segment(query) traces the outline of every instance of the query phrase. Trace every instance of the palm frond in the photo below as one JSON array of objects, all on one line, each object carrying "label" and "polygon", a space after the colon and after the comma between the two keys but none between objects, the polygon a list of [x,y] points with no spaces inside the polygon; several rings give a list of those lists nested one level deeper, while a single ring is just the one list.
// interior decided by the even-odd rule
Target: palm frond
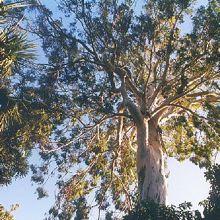
[{"label": "palm frond", "polygon": [[6,16],[9,11],[16,8],[19,8],[27,6],[23,0],[22,2],[7,4],[0,3],[0,23],[3,24],[4,28],[0,31],[0,78],[3,78],[11,76],[13,72],[13,68],[19,66],[25,60],[30,59],[34,59],[34,48],[35,48],[34,44],[29,41],[28,41],[26,32],[23,31],[19,29],[19,26],[15,25],[9,25],[7,22]]}]

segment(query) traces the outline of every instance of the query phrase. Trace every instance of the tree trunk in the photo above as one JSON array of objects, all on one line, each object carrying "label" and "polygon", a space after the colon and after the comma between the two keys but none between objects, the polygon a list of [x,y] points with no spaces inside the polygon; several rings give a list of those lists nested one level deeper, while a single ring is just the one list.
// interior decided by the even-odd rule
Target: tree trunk
[{"label": "tree trunk", "polygon": [[138,182],[138,186],[140,195],[140,199],[143,200],[153,201],[160,204],[166,204],[166,193],[167,195],[166,178],[164,172],[164,161],[162,147],[160,139],[160,135],[158,132],[158,126],[156,121],[152,120],[147,121],[146,122],[144,118],[140,123],[137,124],[137,142],[138,146],[137,153],[137,164]]}]

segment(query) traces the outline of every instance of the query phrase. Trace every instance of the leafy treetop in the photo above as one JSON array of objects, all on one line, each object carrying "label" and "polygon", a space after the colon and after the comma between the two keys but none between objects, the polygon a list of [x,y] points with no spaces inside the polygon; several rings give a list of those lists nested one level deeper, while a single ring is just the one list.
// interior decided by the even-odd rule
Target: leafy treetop
[{"label": "leafy treetop", "polygon": [[[137,14],[132,1],[121,2],[106,0],[100,1],[67,0],[60,2],[59,7],[64,14],[63,18],[55,19],[52,12],[38,1],[31,1],[31,15],[36,14],[37,18],[31,23],[27,23],[29,31],[40,37],[47,62],[43,63],[30,63],[10,77],[18,81],[10,81],[11,90],[5,95],[7,104],[0,106],[17,106],[20,119],[14,120],[16,114],[11,113],[10,120],[15,124],[5,123],[1,138],[2,146],[9,146],[27,152],[36,145],[44,162],[40,168],[32,167],[33,179],[40,184],[45,182],[43,176],[49,172],[48,166],[55,161],[59,175],[57,184],[60,189],[56,204],[51,210],[51,215],[60,219],[68,219],[75,210],[85,218],[92,206],[98,205],[100,209],[109,209],[111,203],[118,209],[124,211],[131,209],[135,192],[136,175],[135,171],[136,143],[136,126],[142,114],[147,118],[156,118],[158,122],[158,130],[161,134],[161,141],[164,145],[164,152],[169,156],[174,156],[180,160],[190,158],[193,162],[202,166],[209,164],[214,151],[219,149],[219,66],[219,2],[211,0],[206,7],[202,6],[192,15],[193,27],[191,33],[181,33],[181,25],[184,21],[185,15],[191,12],[193,1],[185,0],[150,0],[144,3],[142,12]],[[95,202],[90,204],[89,195],[95,195]]]}]

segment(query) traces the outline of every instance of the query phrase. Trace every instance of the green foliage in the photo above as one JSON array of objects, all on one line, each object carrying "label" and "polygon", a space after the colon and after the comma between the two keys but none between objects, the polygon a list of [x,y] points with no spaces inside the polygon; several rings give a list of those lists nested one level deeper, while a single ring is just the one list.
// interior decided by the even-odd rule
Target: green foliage
[{"label": "green foliage", "polygon": [[159,205],[152,202],[144,202],[140,204],[126,216],[122,219],[127,220],[202,220],[201,214],[197,211],[191,211],[191,204],[189,203],[185,203],[181,204],[177,207],[173,206],[169,206]]},{"label": "green foliage", "polygon": [[[34,50],[33,52],[34,45],[27,40],[27,34],[19,28],[19,15],[22,13],[22,10],[18,11],[15,10],[21,7],[25,7],[24,4],[15,3],[11,3],[5,4],[7,3],[2,2],[0,6],[0,23],[2,28],[0,31],[0,46],[1,44],[0,53],[1,57],[0,64],[0,68],[1,74],[0,78],[2,83],[9,79],[10,76],[16,73],[16,68],[18,68],[22,63],[34,58]],[[13,12],[17,14],[13,14],[11,18],[10,13]],[[16,15],[18,16],[17,19]]]},{"label": "green foliage", "polygon": [[12,206],[10,211],[6,211],[2,205],[0,203],[0,219],[3,220],[14,220],[14,217],[12,216],[12,212],[16,210],[18,207],[18,205],[14,205]]},{"label": "green foliage", "polygon": [[48,193],[45,191],[46,190],[41,187],[38,187],[36,190],[38,195],[38,199],[40,199],[48,196]]},{"label": "green foliage", "polygon": [[205,174],[206,179],[209,180],[210,184],[211,184],[211,188],[209,193],[209,197],[204,201],[200,203],[204,206],[204,212],[203,212],[205,220],[218,220],[220,217],[220,166],[219,164],[215,164],[217,165],[210,167],[208,171]]},{"label": "green foliage", "polygon": [[[85,199],[85,207],[98,206],[100,210],[111,211],[110,203],[118,210],[126,212],[133,206],[133,197],[136,192],[136,186],[137,182],[135,168],[137,142],[136,138],[135,117],[126,105],[121,90],[123,74],[126,78],[126,92],[130,101],[138,107],[142,112],[154,117],[161,113],[159,124],[162,129],[161,135],[163,140],[165,150],[169,156],[173,156],[180,160],[190,158],[196,165],[209,166],[214,151],[219,149],[219,129],[218,110],[219,92],[217,50],[218,38],[218,29],[216,25],[214,33],[212,24],[218,25],[217,1],[212,1],[205,7],[199,8],[197,12],[192,12],[192,5],[194,1],[178,1],[174,0],[164,1],[153,0],[146,3],[142,12],[137,15],[132,4],[128,1],[117,3],[113,1],[75,1],[67,0],[60,2],[59,7],[66,17],[67,22],[63,23],[61,19],[56,19],[52,12],[43,5],[35,3],[34,9],[37,16],[32,25],[32,30],[41,40],[43,49],[48,62],[38,71],[39,65],[32,74],[38,89],[32,89],[34,95],[45,105],[48,122],[53,124],[49,133],[45,137],[47,145],[38,142],[42,149],[41,155],[47,165],[55,159],[59,175],[58,184],[60,191],[59,198],[55,207],[55,219],[59,213],[65,212],[67,206],[73,212],[80,209],[77,205],[81,198]],[[193,29],[191,33],[182,34],[180,25],[184,22],[184,15],[192,13],[193,21]],[[43,182],[43,173],[39,171],[33,180],[39,183]],[[52,115],[55,108],[60,112],[60,120]],[[95,202],[89,205],[88,198],[95,194]],[[73,175],[65,178],[69,170],[75,170]]]},{"label": "green foliage", "polygon": [[[137,13],[131,1],[99,1],[65,0],[59,2],[59,9],[65,15],[61,18],[56,18],[51,11],[37,1],[26,1],[31,4],[30,9],[31,20],[28,21],[28,29],[40,39],[45,56],[44,63],[34,62],[27,53],[29,46],[24,35],[14,35],[3,33],[1,40],[5,49],[1,51],[7,61],[3,61],[0,90],[0,147],[1,151],[0,160],[1,184],[8,184],[13,176],[25,175],[28,168],[27,160],[33,148],[37,148],[43,161],[40,167],[31,166],[33,174],[32,180],[40,185],[45,183],[45,175],[49,175],[50,165],[55,166],[54,173],[58,175],[57,185],[59,189],[56,203],[50,212],[51,218],[69,219],[73,213],[77,212],[78,216],[87,215],[91,207],[98,206],[99,210],[111,212],[112,208],[126,213],[133,207],[137,186],[136,167],[136,157],[137,141],[136,137],[137,117],[157,120],[160,131],[161,141],[164,145],[164,152],[181,160],[188,158],[201,166],[209,166],[214,151],[219,150],[219,63],[218,59],[219,17],[218,2],[213,0],[205,7],[201,7],[196,12],[191,9],[194,1],[170,0],[165,1],[151,0],[144,3],[142,12]],[[193,23],[192,31],[185,34],[181,33],[181,25],[188,13],[192,13]],[[41,188],[39,188],[40,195],[44,195]],[[90,203],[91,196],[95,197]]]},{"label": "green foliage", "polygon": [[[24,67],[23,64],[34,58],[33,51],[32,52],[33,46],[27,39],[26,33],[20,30],[18,24],[20,18],[15,17],[21,14],[23,10],[15,11],[19,8],[25,7],[24,5],[19,3],[9,3],[7,4],[2,2],[0,6],[0,21],[2,28],[0,31],[0,57],[1,55],[0,64],[0,168],[0,184],[6,184],[10,183],[12,177],[21,176],[25,175],[27,172],[27,158],[30,154],[29,151],[30,147],[27,144],[27,138],[25,142],[25,133],[20,128],[25,124],[27,124],[27,116],[28,108],[23,101],[12,95],[15,91],[13,90],[12,86],[16,77],[13,77],[19,73],[20,69]],[[15,13],[13,17],[12,9]],[[24,125],[23,129],[26,129]]]}]

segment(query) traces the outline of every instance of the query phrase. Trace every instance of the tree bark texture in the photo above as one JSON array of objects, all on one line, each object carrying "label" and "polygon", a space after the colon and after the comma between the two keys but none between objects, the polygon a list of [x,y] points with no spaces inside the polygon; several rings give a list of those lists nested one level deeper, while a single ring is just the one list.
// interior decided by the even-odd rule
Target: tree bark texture
[{"label": "tree bark texture", "polygon": [[164,160],[163,153],[162,144],[160,140],[160,135],[158,132],[158,126],[156,121],[152,120],[148,120],[143,119],[140,123],[137,124],[137,142],[138,146],[137,153],[137,164],[138,182],[138,186],[141,200],[153,201],[160,204],[166,204],[166,198],[167,190],[165,173],[164,168]]}]

